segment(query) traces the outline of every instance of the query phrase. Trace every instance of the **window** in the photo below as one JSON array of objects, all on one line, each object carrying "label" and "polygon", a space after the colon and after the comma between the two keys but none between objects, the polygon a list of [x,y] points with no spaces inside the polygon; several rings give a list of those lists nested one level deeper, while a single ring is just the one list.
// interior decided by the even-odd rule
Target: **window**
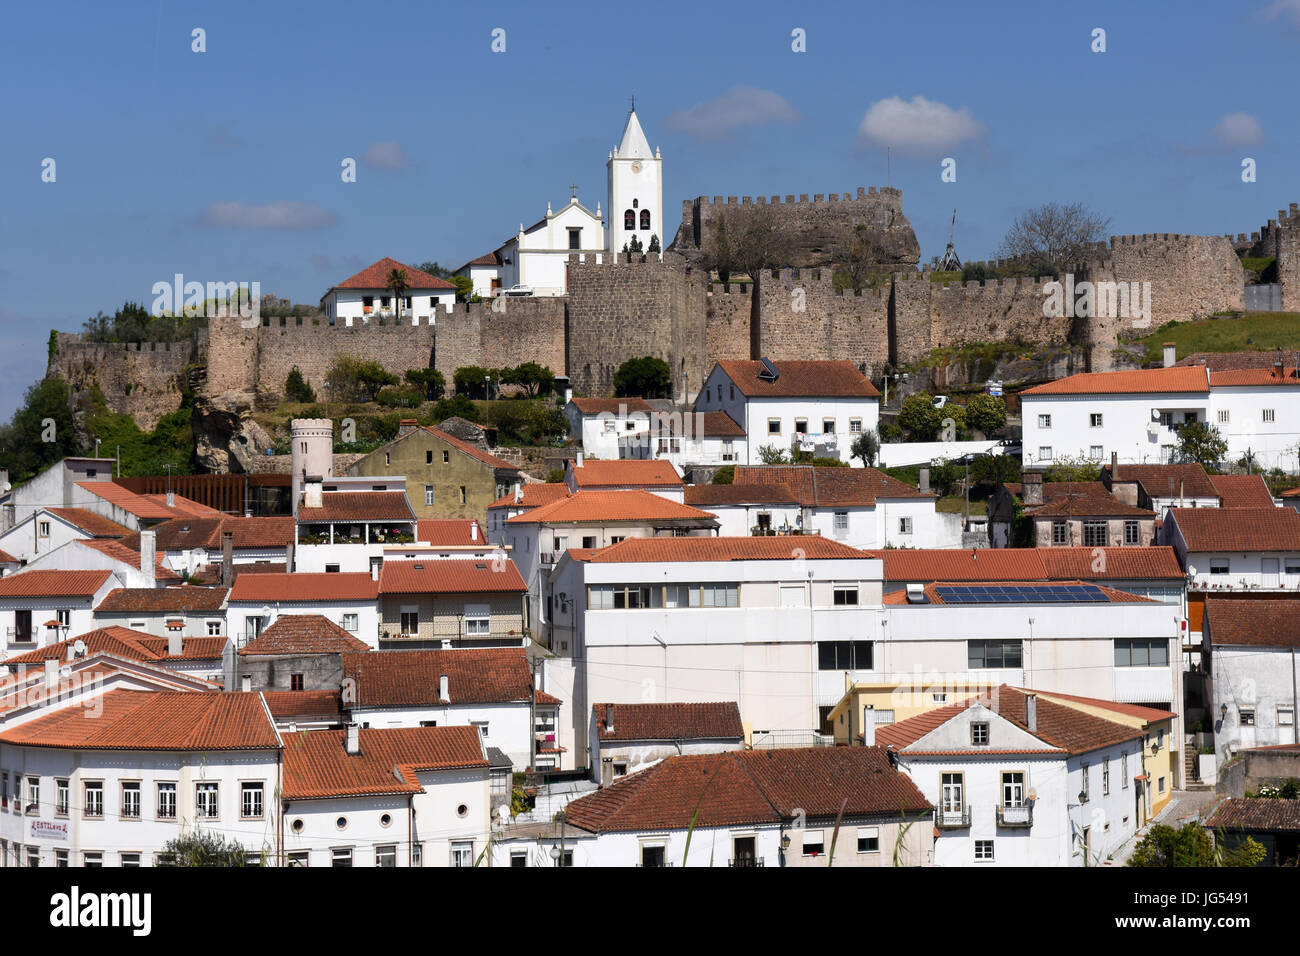
[{"label": "window", "polygon": [[1051,460],[1053,456],[1051,446],[1040,446],[1038,452],[1038,460]]},{"label": "window", "polygon": [[1127,790],[1129,786],[1128,757],[1128,753],[1121,753],[1121,790]]},{"label": "window", "polygon": [[99,781],[87,781],[84,786],[83,816],[89,818],[103,818],[103,783]]},{"label": "window", "polygon": [[1096,428],[1103,427],[1103,414],[1099,413],[1091,413],[1089,417],[1090,423],[1090,427]]},{"label": "window", "polygon": [[1168,641],[1161,639],[1116,639],[1114,644],[1115,648],[1115,667],[1125,667],[1168,666]]},{"label": "window", "polygon": [[596,536],[584,536],[582,547],[586,549],[596,548]]},{"label": "window", "polygon": [[1052,521],[1052,545],[1066,545],[1068,542],[1068,526],[1066,521],[1060,520]]},{"label": "window", "polygon": [[523,850],[512,850],[510,856],[510,867],[515,868],[527,868],[527,851]]},{"label": "window", "polygon": [[51,526],[49,521],[41,521],[39,524],[38,536],[42,538],[48,538],[50,535]]},{"label": "window", "polygon": [[465,605],[465,635],[487,636],[490,632],[490,609],[488,605]]},{"label": "window", "polygon": [[768,423],[768,435],[776,435],[781,433],[781,420],[778,418],[769,418]]},{"label": "window", "polygon": [[913,518],[910,516],[899,517],[899,534],[904,535],[910,535],[913,531]]},{"label": "window", "polygon": [[353,866],[352,857],[352,847],[345,847],[331,849],[331,866],[335,868],[350,868]]},{"label": "window", "polygon": [[1105,546],[1107,542],[1107,522],[1103,520],[1089,520],[1083,522],[1083,542],[1085,546]]},{"label": "window", "polygon": [[426,450],[426,464],[433,464],[433,452],[430,448],[430,450]]},{"label": "window", "polygon": [[453,841],[451,845],[451,865],[454,867],[473,867],[473,841]]},{"label": "window", "polygon": [[205,782],[196,784],[196,816],[210,819],[218,817],[218,784],[214,782]]},{"label": "window", "polygon": [[879,827],[871,826],[873,827],[859,827],[857,833],[857,851],[860,853],[870,853],[879,852]]},{"label": "window", "polygon": [[1294,707],[1283,707],[1279,706],[1277,710],[1277,724],[1279,727],[1288,726],[1294,726],[1295,720]]},{"label": "window", "polygon": [[426,506],[435,506],[435,488],[431,485],[425,485],[424,490],[424,502]]},{"label": "window", "polygon": [[27,866],[30,868],[36,868],[40,866],[40,848],[35,846],[29,846],[27,849]]},{"label": "window", "polygon": [[1002,808],[1019,808],[1025,806],[1025,776],[1023,772],[1003,772],[1001,776],[1002,788]]},{"label": "window", "polygon": [[325,573],[340,573],[340,565],[336,563],[334,564],[325,564]]},{"label": "window", "polygon": [[849,421],[849,432],[853,435],[858,435],[862,433],[862,419],[858,418],[851,418]]},{"label": "window", "polygon": [[819,671],[870,670],[873,666],[873,644],[869,641],[818,641]]},{"label": "window", "polygon": [[103,854],[99,851],[87,851],[83,853],[83,866],[87,868],[102,868],[103,864]]},{"label": "window", "polygon": [[819,830],[805,830],[803,834],[802,843],[802,856],[821,856],[824,852],[824,838],[823,831]]},{"label": "window", "polygon": [[568,228],[568,248],[571,250],[581,250],[581,228]]},{"label": "window", "polygon": [[263,784],[259,782],[241,783],[241,817],[245,819],[260,819],[263,815]]},{"label": "window", "polygon": [[1229,572],[1229,563],[1228,559],[1219,559],[1211,558],[1209,561],[1209,572],[1213,575],[1227,575]]},{"label": "window", "polygon": [[971,734],[971,744],[974,746],[986,746],[989,744],[990,732],[990,726],[988,722],[983,721],[971,722],[970,728]]},{"label": "window", "polygon": [[377,867],[396,868],[396,845],[381,845],[375,847],[375,864]]},{"label": "window", "polygon": [[1165,792],[1166,780],[1164,776],[1158,777],[1158,783],[1157,787],[1158,793],[1162,794]]},{"label": "window", "polygon": [[1239,715],[1240,719],[1239,722],[1241,726],[1255,726],[1255,711],[1252,707],[1248,709],[1242,708]]},{"label": "window", "polygon": [[206,622],[206,631],[208,636],[221,636],[222,630],[223,622],[218,620]]},{"label": "window", "polygon": [[260,634],[264,626],[264,618],[261,616],[246,616],[245,621],[245,635],[246,641],[251,641],[257,638]]},{"label": "window", "polygon": [[1051,414],[1040,414],[1038,417],[1038,427],[1042,429],[1051,429]]},{"label": "window", "polygon": [[1262,421],[1265,423],[1271,423],[1275,422],[1275,409],[1262,409]]},{"label": "window", "polygon": [[344,613],[342,616],[342,626],[344,630],[351,632],[356,632],[359,627],[359,615],[356,613]]},{"label": "window", "polygon": [[461,504],[467,504],[467,486],[459,486],[459,495]]},{"label": "window", "polygon": [[1124,524],[1124,543],[1127,545],[1137,545],[1140,541],[1140,526],[1138,521],[1134,520],[1126,520]]},{"label": "window", "polygon": [[123,852],[119,854],[120,862],[120,866],[124,868],[139,868],[141,865],[141,854],[137,852]]},{"label": "window", "polygon": [[968,667],[972,669],[999,668],[1018,668],[1022,666],[1022,642],[1017,640],[969,640],[968,645]]},{"label": "window", "polygon": [[40,776],[28,776],[26,779],[26,796],[25,809],[28,814],[39,814],[40,808]]},{"label": "window", "polygon": [[1107,757],[1102,764],[1102,791],[1104,797],[1110,795],[1110,761]]},{"label": "window", "polygon": [[859,594],[857,584],[836,584],[833,588],[833,604],[836,606],[857,606],[859,602]]},{"label": "window", "polygon": [[304,674],[291,674],[291,691],[300,691],[304,690]]},{"label": "window", "polygon": [[68,779],[56,778],[54,782],[55,784],[55,806],[54,811],[56,816],[65,817],[69,814],[70,791]]},{"label": "window", "polygon": [[941,778],[941,809],[943,813],[959,813],[964,809],[963,796],[963,775],[959,773],[942,773]]},{"label": "window", "polygon": [[627,761],[613,761],[612,764],[613,777],[619,777],[627,775],[629,765]]},{"label": "window", "polygon": [[1217,419],[1219,424],[1228,424],[1230,421],[1230,415],[1229,410],[1222,409],[1217,412]]},{"label": "window", "polygon": [[994,860],[994,840],[975,840],[975,861],[990,861]]},{"label": "window", "polygon": [[419,628],[419,615],[418,610],[409,610],[403,609],[400,614],[400,633],[405,636],[410,636],[418,634]]},{"label": "window", "polygon": [[287,854],[287,863],[290,868],[305,868],[309,866],[309,851],[292,851]]},{"label": "window", "polygon": [[823,419],[823,424],[822,428],[823,434],[832,435],[836,432],[836,421],[832,418]]},{"label": "window", "polygon": [[796,434],[807,434],[808,428],[807,419],[803,418],[795,418],[794,423],[794,430]]},{"label": "window", "polygon": [[649,210],[643,209],[640,212],[640,230],[649,230],[651,227],[651,216]]},{"label": "window", "polygon": [[1170,464],[1174,463],[1176,451],[1176,446],[1171,444],[1166,444],[1161,446],[1161,463],[1166,464]]},{"label": "window", "polygon": [[636,215],[633,209],[626,209],[624,215],[624,231],[635,231],[636,227]]},{"label": "window", "polygon": [[65,849],[55,849],[55,866],[61,868],[66,868],[70,866],[69,857],[69,851]]},{"label": "window", "polygon": [[1091,460],[1101,460],[1104,456],[1104,447],[1101,445],[1090,445],[1089,456]]},{"label": "window", "polygon": [[141,815],[141,785],[139,781],[122,782],[121,797],[121,811],[120,815],[122,819],[139,819]]},{"label": "window", "polygon": [[1081,783],[1080,802],[1085,803],[1089,801],[1090,797],[1090,775],[1091,768],[1088,763],[1083,763],[1081,767]]},{"label": "window", "polygon": [[835,511],[833,518],[833,528],[835,533],[847,533],[849,524],[849,516],[847,511]]}]

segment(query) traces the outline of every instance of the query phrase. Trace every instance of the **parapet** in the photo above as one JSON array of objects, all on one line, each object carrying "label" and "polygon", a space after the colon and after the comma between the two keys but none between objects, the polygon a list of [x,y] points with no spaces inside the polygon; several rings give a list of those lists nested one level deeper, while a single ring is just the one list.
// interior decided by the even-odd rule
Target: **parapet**
[{"label": "parapet", "polygon": [[683,202],[683,209],[705,206],[766,205],[825,205],[830,203],[851,202],[860,200],[886,198],[892,200],[901,200],[901,190],[893,187],[873,187],[858,187],[855,194],[849,191],[843,193],[811,194],[798,194],[773,195],[769,197],[731,196],[701,196]]}]

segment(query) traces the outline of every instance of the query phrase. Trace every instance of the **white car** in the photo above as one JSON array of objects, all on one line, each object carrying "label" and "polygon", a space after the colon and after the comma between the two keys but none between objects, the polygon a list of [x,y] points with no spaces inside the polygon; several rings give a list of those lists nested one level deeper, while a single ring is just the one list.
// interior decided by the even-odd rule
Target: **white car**
[{"label": "white car", "polygon": [[499,294],[506,296],[530,296],[534,295],[534,289],[530,286],[521,284],[517,284],[503,291]]}]

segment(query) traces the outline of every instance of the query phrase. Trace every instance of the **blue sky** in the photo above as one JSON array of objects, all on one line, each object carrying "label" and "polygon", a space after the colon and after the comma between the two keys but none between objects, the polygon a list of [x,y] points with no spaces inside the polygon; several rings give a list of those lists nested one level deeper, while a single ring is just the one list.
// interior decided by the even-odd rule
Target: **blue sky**
[{"label": "blue sky", "polygon": [[[1081,201],[1112,218],[1111,232],[1251,232],[1300,196],[1294,66],[1300,47],[1300,0],[1156,3],[801,3],[413,3],[99,2],[8,3],[0,13],[0,30],[9,40],[0,89],[5,136],[0,160],[0,420],[6,420],[43,369],[48,330],[77,331],[85,318],[129,299],[150,304],[152,284],[180,272],[198,281],[261,281],[262,290],[313,304],[328,287],[381,256],[460,266],[568,199],[570,181],[590,207],[605,196],[605,156],[618,140],[632,93],[649,140],[664,153],[666,240],[676,232],[681,200],[692,196],[837,192],[886,183],[885,143],[895,143],[890,173],[927,259],[944,251],[952,209],[958,209],[957,250],[967,260],[987,258],[1020,210],[1047,201]],[[358,159],[358,182],[341,182],[342,158]],[[957,160],[957,182],[939,181],[944,157]],[[1257,161],[1257,182],[1240,181],[1245,156]],[[1097,26],[1106,30],[1106,53],[1089,49]],[[191,51],[195,27],[206,30],[206,53]],[[56,160],[56,182],[40,180],[45,157]],[[794,29],[806,30],[806,53],[791,50]],[[505,29],[505,53],[490,49],[495,28]]]}]

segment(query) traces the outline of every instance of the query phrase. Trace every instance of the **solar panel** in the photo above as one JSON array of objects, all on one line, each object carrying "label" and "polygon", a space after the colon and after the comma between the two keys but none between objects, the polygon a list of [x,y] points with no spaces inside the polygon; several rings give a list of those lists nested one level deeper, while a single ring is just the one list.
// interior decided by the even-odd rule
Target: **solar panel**
[{"label": "solar panel", "polygon": [[942,601],[947,604],[1010,603],[1095,603],[1108,601],[1105,593],[1095,585],[1028,584],[1024,585],[952,585],[936,587],[936,592]]}]

